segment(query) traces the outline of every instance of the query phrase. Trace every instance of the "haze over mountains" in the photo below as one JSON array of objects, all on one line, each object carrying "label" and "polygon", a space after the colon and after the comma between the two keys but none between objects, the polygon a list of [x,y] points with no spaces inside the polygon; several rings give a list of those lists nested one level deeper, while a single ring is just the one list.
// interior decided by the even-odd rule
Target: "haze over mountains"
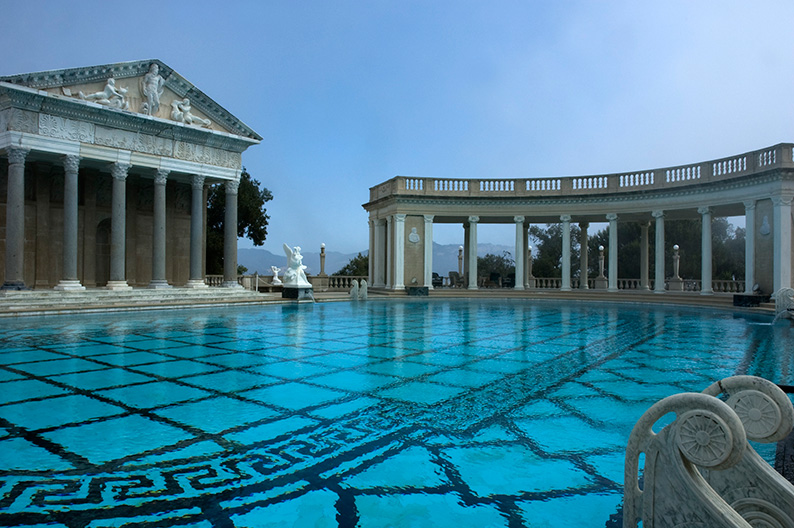
[{"label": "haze over mountains", "polygon": [[[275,254],[270,251],[260,248],[240,248],[238,252],[238,264],[248,268],[247,274],[251,274],[255,272],[266,275],[271,274],[271,266],[277,266],[283,270],[286,266],[286,256],[282,254]],[[459,245],[453,244],[442,245],[434,243],[433,248],[433,271],[443,276],[447,276],[449,271],[458,271],[458,251]],[[345,253],[330,251],[326,251],[325,273],[330,275],[338,271],[346,265],[358,253]],[[304,257],[303,262],[307,267],[307,272],[312,275],[320,273],[320,252],[311,252],[303,250],[302,253]],[[478,256],[483,256],[490,253],[500,255],[506,250],[512,255],[515,249],[510,246],[494,244],[478,244]],[[369,252],[365,249],[360,252],[365,255]]]}]

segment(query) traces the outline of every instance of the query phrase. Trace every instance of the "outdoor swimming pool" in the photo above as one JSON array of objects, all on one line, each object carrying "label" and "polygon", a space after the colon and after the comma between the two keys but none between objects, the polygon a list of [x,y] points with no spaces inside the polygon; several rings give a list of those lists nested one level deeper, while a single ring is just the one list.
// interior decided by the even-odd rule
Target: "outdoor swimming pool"
[{"label": "outdoor swimming pool", "polygon": [[109,527],[113,526],[266,527],[272,526],[351,527],[455,526],[459,527],[578,526],[604,527],[621,502],[624,447],[634,422],[654,401],[681,391],[700,391],[715,380],[735,374],[760,375],[778,383],[794,384],[794,334],[787,323],[700,310],[496,300],[381,302],[377,301],[5,320],[0,341],[0,526]]}]

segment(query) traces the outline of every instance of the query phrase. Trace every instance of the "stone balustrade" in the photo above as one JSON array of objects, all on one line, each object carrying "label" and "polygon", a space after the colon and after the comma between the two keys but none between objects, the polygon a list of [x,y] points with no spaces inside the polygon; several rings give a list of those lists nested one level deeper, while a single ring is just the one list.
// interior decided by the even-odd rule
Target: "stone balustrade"
[{"label": "stone balustrade", "polygon": [[706,183],[741,177],[773,168],[794,168],[794,144],[782,143],[775,146],[730,157],[688,165],[662,168],[626,173],[569,177],[500,179],[460,179],[398,176],[369,189],[371,202],[390,195],[455,196],[521,197],[536,196],[590,195],[653,190],[679,187],[696,183]]}]

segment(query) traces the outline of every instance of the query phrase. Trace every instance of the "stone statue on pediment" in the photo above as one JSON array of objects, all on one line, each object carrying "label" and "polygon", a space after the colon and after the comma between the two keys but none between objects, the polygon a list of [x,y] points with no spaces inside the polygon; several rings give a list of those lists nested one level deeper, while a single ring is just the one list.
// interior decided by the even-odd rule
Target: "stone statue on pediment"
[{"label": "stone statue on pediment", "polygon": [[80,91],[79,94],[80,99],[90,101],[112,108],[124,110],[128,110],[129,104],[126,97],[127,89],[120,87],[116,87],[115,79],[112,77],[107,80],[104,90],[87,95]]},{"label": "stone statue on pediment", "polygon": [[141,104],[140,112],[146,115],[155,115],[159,111],[160,103],[160,99],[163,94],[165,81],[163,77],[159,75],[159,67],[156,63],[152,63],[148,72],[141,80],[141,92],[144,98]]},{"label": "stone statue on pediment", "polygon": [[171,117],[174,121],[192,125],[207,127],[211,126],[211,121],[208,119],[203,119],[191,113],[191,109],[192,109],[189,98],[185,98],[182,100],[176,100],[171,103],[172,108]]}]

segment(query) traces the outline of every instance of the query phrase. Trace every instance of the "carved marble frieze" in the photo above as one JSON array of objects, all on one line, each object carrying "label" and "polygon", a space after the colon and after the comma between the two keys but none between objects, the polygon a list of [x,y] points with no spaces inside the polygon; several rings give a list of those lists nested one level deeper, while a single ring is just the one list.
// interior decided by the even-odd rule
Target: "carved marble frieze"
[{"label": "carved marble frieze", "polygon": [[38,126],[37,113],[15,108],[11,108],[6,110],[0,111],[0,131],[7,131],[9,130],[21,132],[38,133]]},{"label": "carved marble frieze", "polygon": [[87,143],[94,143],[95,137],[94,124],[74,120],[66,118],[42,113],[38,117],[38,128],[37,132],[41,135],[56,138]]},{"label": "carved marble frieze", "polygon": [[237,169],[241,169],[241,158],[240,154],[206,146],[193,144],[181,141],[176,141],[173,156],[178,159],[228,168]]},{"label": "carved marble frieze", "polygon": [[94,144],[105,146],[155,155],[173,157],[173,140],[165,138],[160,138],[143,133],[108,128],[96,125],[95,138]]}]

